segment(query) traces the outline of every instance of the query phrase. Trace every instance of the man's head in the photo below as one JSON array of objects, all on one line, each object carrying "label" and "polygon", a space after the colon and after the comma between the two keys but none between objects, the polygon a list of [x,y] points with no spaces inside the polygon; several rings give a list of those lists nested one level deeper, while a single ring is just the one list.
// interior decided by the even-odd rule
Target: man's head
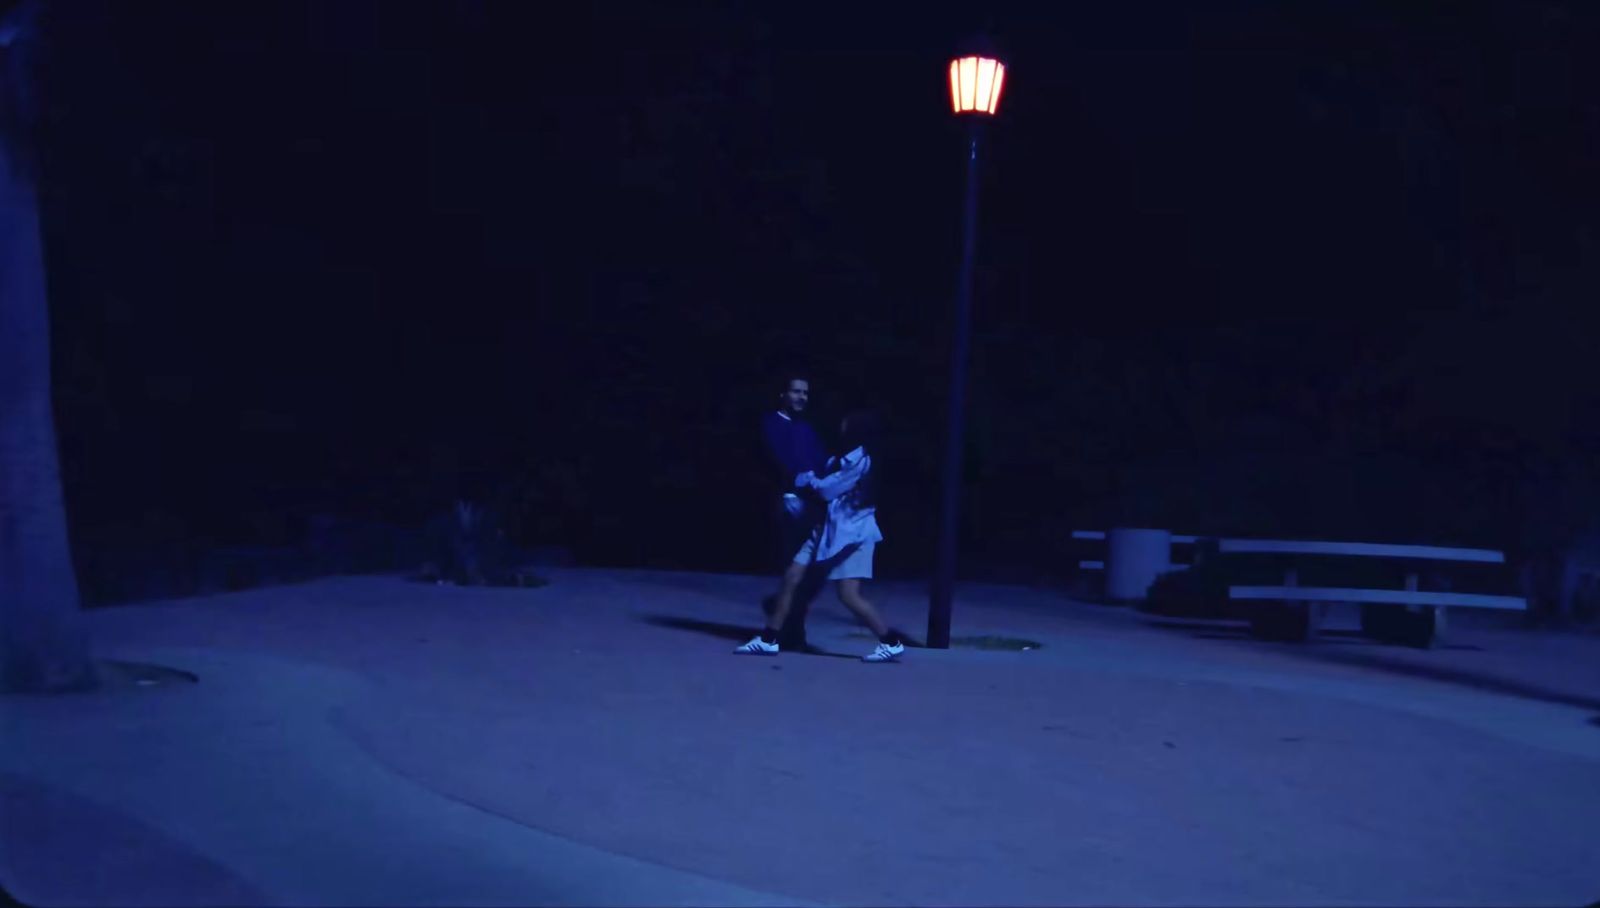
[{"label": "man's head", "polygon": [[780,409],[791,415],[797,415],[803,412],[808,404],[809,396],[809,380],[802,378],[794,377],[786,380],[780,395]]}]

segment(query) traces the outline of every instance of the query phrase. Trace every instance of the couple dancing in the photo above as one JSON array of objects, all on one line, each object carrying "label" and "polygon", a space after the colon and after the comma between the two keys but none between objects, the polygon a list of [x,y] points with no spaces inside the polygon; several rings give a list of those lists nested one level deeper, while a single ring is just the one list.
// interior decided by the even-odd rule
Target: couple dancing
[{"label": "couple dancing", "polygon": [[812,571],[838,583],[839,600],[879,638],[876,648],[863,659],[868,662],[890,662],[904,653],[904,643],[861,594],[861,581],[871,578],[875,544],[883,538],[876,521],[876,483],[872,454],[880,425],[875,413],[864,410],[852,412],[841,424],[839,454],[825,459],[815,433],[800,417],[809,400],[809,381],[792,377],[783,388],[780,409],[768,415],[763,425],[764,442],[782,484],[779,534],[788,560],[777,594],[768,600],[766,625],[758,635],[734,651],[738,654],[775,655],[781,651],[779,638],[795,602],[796,593]]}]

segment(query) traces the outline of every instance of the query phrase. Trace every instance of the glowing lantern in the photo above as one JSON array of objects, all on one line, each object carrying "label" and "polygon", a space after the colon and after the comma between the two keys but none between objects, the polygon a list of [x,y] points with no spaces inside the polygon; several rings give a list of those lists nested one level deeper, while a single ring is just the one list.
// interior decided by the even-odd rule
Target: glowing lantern
[{"label": "glowing lantern", "polygon": [[944,650],[949,647],[959,532],[959,501],[963,473],[962,458],[966,435],[964,409],[967,360],[969,356],[979,180],[979,147],[989,119],[997,112],[1006,69],[985,37],[980,34],[959,49],[961,54],[950,62],[949,77],[953,110],[961,119],[965,136],[966,180],[961,261],[954,321],[942,486],[942,495],[934,573],[930,587],[927,647]]},{"label": "glowing lantern", "polygon": [[994,58],[982,56],[963,56],[950,62],[949,76],[953,109],[956,114],[971,113],[992,115],[996,113],[1001,94],[1006,67]]}]

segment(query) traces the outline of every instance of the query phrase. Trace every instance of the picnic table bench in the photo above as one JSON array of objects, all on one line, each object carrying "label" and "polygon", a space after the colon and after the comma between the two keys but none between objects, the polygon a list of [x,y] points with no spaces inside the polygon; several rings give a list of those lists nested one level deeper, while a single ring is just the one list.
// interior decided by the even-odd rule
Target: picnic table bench
[{"label": "picnic table bench", "polygon": [[1503,551],[1420,545],[1404,545],[1350,542],[1224,539],[1217,542],[1218,554],[1266,554],[1384,558],[1401,560],[1407,564],[1403,589],[1360,587],[1301,586],[1298,567],[1292,564],[1285,569],[1282,585],[1229,585],[1229,599],[1277,602],[1279,608],[1263,610],[1251,617],[1252,628],[1259,633],[1307,640],[1318,633],[1330,603],[1359,604],[1362,633],[1374,637],[1393,637],[1414,645],[1429,646],[1445,628],[1445,609],[1453,607],[1526,610],[1526,600],[1521,597],[1449,591],[1426,591],[1418,588],[1423,563],[1441,562],[1505,564]]},{"label": "picnic table bench", "polygon": [[[1252,629],[1257,635],[1304,640],[1316,637],[1332,604],[1345,603],[1359,605],[1361,631],[1369,637],[1392,640],[1427,647],[1444,631],[1447,608],[1479,608],[1526,611],[1526,599],[1516,596],[1420,589],[1425,566],[1433,562],[1505,564],[1504,552],[1493,550],[1425,545],[1262,539],[1209,539],[1173,535],[1173,543],[1196,545],[1197,562],[1211,555],[1268,555],[1291,556],[1276,585],[1228,584],[1228,600],[1264,603],[1249,614]],[[1405,569],[1403,588],[1301,585],[1298,556],[1308,560],[1328,557],[1381,558],[1399,560]],[[1072,533],[1074,540],[1105,540],[1104,531],[1082,530]],[[1104,570],[1103,561],[1081,560],[1080,570]],[[1184,570],[1190,565],[1172,564],[1171,570]]]}]

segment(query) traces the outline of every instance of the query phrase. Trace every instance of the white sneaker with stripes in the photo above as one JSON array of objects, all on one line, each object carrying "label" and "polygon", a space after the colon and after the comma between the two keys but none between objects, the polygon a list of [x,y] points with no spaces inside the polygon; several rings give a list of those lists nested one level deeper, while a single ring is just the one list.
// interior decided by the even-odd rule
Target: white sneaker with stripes
[{"label": "white sneaker with stripes", "polygon": [[734,650],[734,654],[776,655],[781,651],[778,644],[764,642],[759,635]]},{"label": "white sneaker with stripes", "polygon": [[880,642],[872,652],[863,657],[863,661],[874,663],[891,661],[902,655],[905,650],[903,643],[888,644]]}]

